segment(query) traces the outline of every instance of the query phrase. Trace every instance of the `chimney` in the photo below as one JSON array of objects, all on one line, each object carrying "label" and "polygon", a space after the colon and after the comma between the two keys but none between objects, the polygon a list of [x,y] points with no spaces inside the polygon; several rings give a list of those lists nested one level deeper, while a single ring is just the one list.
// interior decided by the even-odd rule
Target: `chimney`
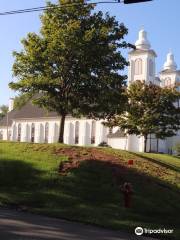
[{"label": "chimney", "polygon": [[14,98],[10,98],[9,101],[9,111],[8,109],[9,112],[13,110],[14,108]]}]

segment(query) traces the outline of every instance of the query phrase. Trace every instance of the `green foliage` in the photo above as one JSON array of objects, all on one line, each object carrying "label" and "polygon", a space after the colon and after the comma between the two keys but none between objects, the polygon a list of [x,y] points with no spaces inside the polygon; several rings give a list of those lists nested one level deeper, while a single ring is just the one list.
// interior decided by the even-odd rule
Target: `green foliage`
[{"label": "green foliage", "polygon": [[180,143],[178,143],[178,145],[177,143],[173,149],[174,150],[175,150],[177,155],[180,156]]},{"label": "green foliage", "polygon": [[14,98],[14,107],[15,109],[19,109],[27,103],[33,96],[31,93],[22,93],[24,94],[20,94]]},{"label": "green foliage", "polygon": [[111,147],[107,144],[108,143],[104,141],[102,142],[97,146],[102,147]]},{"label": "green foliage", "polygon": [[8,106],[4,105],[1,105],[0,108],[0,120],[5,116],[8,111]]},{"label": "green foliage", "polygon": [[[121,112],[126,98],[124,95],[124,88],[126,77],[125,75],[121,75],[119,70],[123,70],[128,64],[120,52],[120,48],[127,48],[129,45],[123,39],[128,32],[124,25],[117,22],[115,18],[101,12],[90,12],[95,9],[93,4],[83,5],[83,0],[77,0],[77,4],[73,4],[67,7],[59,8],[48,2],[49,9],[45,11],[41,17],[42,27],[39,35],[34,33],[29,33],[27,37],[22,40],[23,48],[22,52],[14,52],[15,62],[13,66],[13,72],[18,81],[10,83],[11,88],[19,91],[23,94],[28,93],[32,94],[37,93],[42,93],[33,102],[41,107],[45,107],[51,111],[55,111],[62,117],[60,133],[60,140],[62,143],[64,128],[64,120],[67,114],[71,114],[78,117],[84,115],[94,118],[107,118],[113,115]],[[63,4],[72,1],[58,1]]]},{"label": "green foliage", "polygon": [[173,88],[162,88],[156,85],[151,84],[147,84],[140,81],[136,81],[129,86],[126,93],[129,100],[126,108],[126,112],[112,119],[109,124],[111,126],[118,126],[129,134],[134,134],[144,136],[145,140],[145,152],[146,150],[147,136],[150,134],[155,134],[156,138],[161,139],[168,137],[174,136],[180,128],[180,109],[176,107],[176,103],[180,97],[180,94]]}]

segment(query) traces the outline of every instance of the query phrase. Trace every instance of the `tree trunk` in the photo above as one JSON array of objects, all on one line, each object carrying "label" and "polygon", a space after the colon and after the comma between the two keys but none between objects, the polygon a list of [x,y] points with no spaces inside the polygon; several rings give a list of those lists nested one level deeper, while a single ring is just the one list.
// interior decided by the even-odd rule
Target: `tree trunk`
[{"label": "tree trunk", "polygon": [[144,138],[144,152],[148,151],[147,150],[147,135],[145,135]]},{"label": "tree trunk", "polygon": [[157,154],[159,151],[159,139],[157,137]]},{"label": "tree trunk", "polygon": [[64,131],[65,121],[66,115],[61,115],[60,129],[59,136],[59,143],[63,143],[64,135]]}]

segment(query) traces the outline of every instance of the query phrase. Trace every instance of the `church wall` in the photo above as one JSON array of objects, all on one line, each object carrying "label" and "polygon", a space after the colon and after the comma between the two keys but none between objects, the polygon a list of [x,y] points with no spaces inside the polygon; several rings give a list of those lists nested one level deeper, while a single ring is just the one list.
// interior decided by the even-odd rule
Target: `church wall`
[{"label": "church wall", "polygon": [[128,139],[126,138],[108,138],[108,142],[107,140],[108,145],[112,147],[112,148],[124,150],[128,150]]},{"label": "church wall", "polygon": [[[55,123],[55,120],[51,119],[38,119],[40,120],[34,119],[30,119],[28,120],[17,120],[13,122],[12,129],[12,136],[11,140],[14,141],[28,142],[43,143],[45,142],[45,125],[47,122],[49,126],[47,131],[48,136],[47,143],[55,142],[54,141],[54,133],[52,130],[54,129],[50,126],[54,123]],[[21,130],[19,135],[18,131],[18,127],[19,123],[21,126]],[[34,134],[32,134],[32,127],[34,124]]]},{"label": "church wall", "polygon": [[[111,138],[107,139],[108,129],[103,125],[102,125],[101,121],[96,121],[95,143],[91,144],[91,135],[92,119],[67,119],[65,124],[64,141],[67,144],[75,144],[75,122],[79,121],[79,143],[76,144],[80,146],[83,145],[92,145],[96,146],[103,141],[107,142],[113,148],[131,151],[139,152],[143,152],[144,148],[144,138],[133,135],[128,136],[128,138]],[[21,124],[21,135],[19,141],[24,142],[31,142],[31,127],[34,122],[35,125],[35,131],[34,142],[39,143],[45,143],[45,124],[47,123],[49,124],[48,137],[47,143],[53,143],[58,142],[59,129],[60,121],[53,119],[47,119],[39,120],[33,119],[35,120],[27,121],[24,120],[14,121],[12,127],[8,127],[9,133],[9,139],[13,141],[18,141],[18,124]],[[159,140],[159,152],[169,153],[173,153],[172,148],[175,145],[180,142],[180,133],[176,136],[172,137],[165,140]],[[7,140],[7,127],[0,127],[0,132],[2,135],[3,140]],[[155,152],[156,152],[157,148],[157,140],[153,138],[151,140],[151,150]],[[147,151],[150,151],[150,139],[148,139],[147,146]]]},{"label": "church wall", "polygon": [[[129,83],[130,83],[137,80],[145,80],[146,78],[145,64],[146,56],[142,55],[141,56],[137,55],[132,55],[134,56],[130,56],[129,60],[131,65],[130,65],[128,73],[129,75],[128,74],[128,79]],[[138,59],[142,60],[142,70],[141,74],[135,74],[135,61]]]},{"label": "church wall", "polygon": [[85,123],[85,127],[84,134],[85,140],[84,144],[87,145],[91,145],[91,137],[92,123],[88,121],[86,122]]},{"label": "church wall", "polygon": [[[92,143],[92,138],[91,134],[92,130],[92,124],[94,120],[90,119],[87,119],[83,118],[85,119],[67,119],[65,123],[64,142],[67,144],[87,145],[92,145],[96,146],[103,141],[107,141],[107,129],[106,127],[102,125],[102,121],[95,121],[95,136],[94,143]],[[75,128],[77,121],[79,125],[78,144],[76,141],[77,136],[75,136]]]},{"label": "church wall", "polygon": [[142,143],[141,139],[142,141],[142,138],[135,135],[129,135],[128,138],[128,150],[131,151],[137,152],[141,152],[142,148],[143,149]]},{"label": "church wall", "polygon": [[162,153],[168,153],[167,142],[166,141],[168,140],[161,140],[160,138],[159,143],[159,152]]},{"label": "church wall", "polygon": [[[161,83],[161,87],[166,87],[172,85],[176,84],[174,83],[177,82],[176,75],[175,73],[161,73],[160,76]],[[170,81],[165,81],[168,80]],[[170,82],[169,84],[167,83]]]},{"label": "church wall", "polygon": [[[29,119],[17,120],[13,121],[12,128],[12,135],[10,140],[15,141],[28,142],[43,143],[45,142],[50,143],[54,143],[58,142],[60,123],[60,119],[55,119],[57,118],[51,119],[45,118],[43,119]],[[108,128],[102,125],[102,121],[95,121],[91,119],[83,119],[67,118],[65,122],[64,137],[64,142],[67,144],[88,145],[92,145],[96,146],[103,141],[107,142],[107,138]],[[94,142],[92,142],[92,138],[91,133],[92,129],[92,125],[93,121],[95,125]],[[0,129],[3,134],[2,139],[6,140],[7,131]],[[75,131],[75,127],[78,122],[79,129],[78,132],[78,136],[75,136]],[[32,127],[34,130],[34,135],[32,132]],[[45,126],[47,127],[48,124],[48,130]],[[77,138],[75,142],[75,137]]]},{"label": "church wall", "polygon": [[148,151],[155,152],[157,152],[157,139],[153,137],[155,136],[150,136],[152,137],[148,139]]},{"label": "church wall", "polygon": [[[148,53],[142,54],[134,54],[129,56],[129,60],[130,64],[128,71],[128,80],[129,84],[133,82],[134,81],[138,80],[155,83],[155,59],[153,55]],[[136,62],[137,60],[141,60],[142,69],[141,74],[137,74],[136,71],[137,65],[136,67]]]},{"label": "church wall", "polygon": [[9,139],[11,136],[10,137],[11,134],[11,127],[8,127],[8,130],[7,127],[1,127],[0,130],[0,140],[7,140],[7,130],[8,132]]}]

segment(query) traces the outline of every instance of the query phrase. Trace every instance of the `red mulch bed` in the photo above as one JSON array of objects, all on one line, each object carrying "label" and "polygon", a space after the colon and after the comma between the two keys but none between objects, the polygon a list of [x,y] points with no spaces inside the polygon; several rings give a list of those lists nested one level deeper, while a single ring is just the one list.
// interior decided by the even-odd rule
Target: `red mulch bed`
[{"label": "red mulch bed", "polygon": [[105,153],[101,150],[94,148],[84,149],[82,148],[72,147],[70,148],[56,149],[53,153],[60,156],[67,156],[69,160],[65,162],[61,162],[59,166],[59,173],[63,175],[67,175],[66,174],[73,169],[78,168],[80,164],[84,161],[100,161],[102,162],[109,167],[112,171],[113,177],[116,183],[119,185],[122,181],[127,171],[127,165],[123,162],[117,157],[107,153]]}]

